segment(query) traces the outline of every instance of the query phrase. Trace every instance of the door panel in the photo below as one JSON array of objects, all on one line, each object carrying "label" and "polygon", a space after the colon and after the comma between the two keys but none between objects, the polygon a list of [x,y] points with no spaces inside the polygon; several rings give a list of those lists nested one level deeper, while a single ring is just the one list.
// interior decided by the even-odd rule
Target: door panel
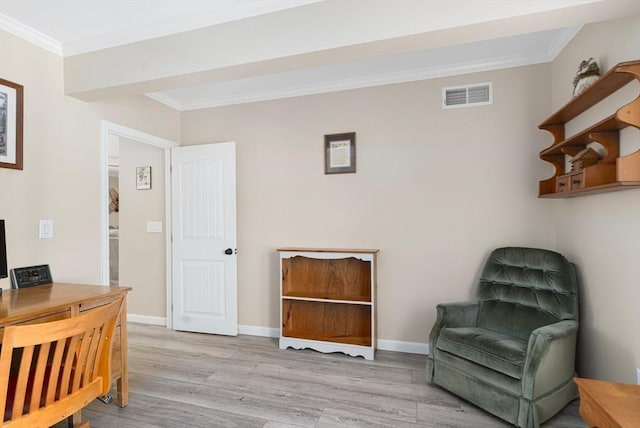
[{"label": "door panel", "polygon": [[188,284],[188,286],[183,288],[182,294],[183,308],[183,316],[197,316],[224,317],[226,313],[225,306],[225,269],[224,262],[189,260],[183,260],[182,264],[183,284]]},{"label": "door panel", "polygon": [[[172,214],[173,228],[172,255],[173,263],[173,327],[178,330],[231,335],[237,335],[237,297],[235,199],[235,143],[220,143],[182,147],[172,149]],[[233,250],[230,255],[225,253],[229,248]]]}]

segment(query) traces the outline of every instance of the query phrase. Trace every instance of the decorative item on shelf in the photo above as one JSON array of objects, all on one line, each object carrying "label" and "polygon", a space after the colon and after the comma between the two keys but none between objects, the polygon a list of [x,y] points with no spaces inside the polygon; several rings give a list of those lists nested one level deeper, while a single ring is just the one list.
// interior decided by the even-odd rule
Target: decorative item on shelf
[{"label": "decorative item on shelf", "polygon": [[602,157],[593,149],[588,147],[576,154],[570,161],[571,165],[571,172],[578,172],[589,166],[598,163]]},{"label": "decorative item on shelf", "polygon": [[600,78],[600,70],[598,64],[592,57],[587,60],[583,60],[580,64],[573,82],[573,95],[574,97],[578,95],[582,92],[589,86]]},{"label": "decorative item on shelf", "polygon": [[109,212],[110,214],[114,212],[119,212],[119,195],[118,191],[113,188],[112,187],[109,191],[110,201],[109,208]]},{"label": "decorative item on shelf", "polygon": [[147,190],[151,189],[151,166],[145,166],[141,167],[136,167],[136,190]]}]

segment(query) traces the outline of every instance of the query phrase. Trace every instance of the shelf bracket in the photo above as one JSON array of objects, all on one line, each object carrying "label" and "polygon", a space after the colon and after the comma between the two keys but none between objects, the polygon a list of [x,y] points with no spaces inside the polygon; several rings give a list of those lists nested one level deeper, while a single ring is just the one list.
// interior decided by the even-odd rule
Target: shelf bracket
[{"label": "shelf bracket", "polygon": [[619,131],[613,131],[611,132],[598,132],[589,134],[589,139],[593,141],[602,145],[605,149],[606,153],[604,157],[600,162],[605,163],[615,163],[617,158],[619,157]]},{"label": "shelf bracket", "polygon": [[631,125],[637,128],[640,128],[640,96],[630,103],[623,106],[617,111],[616,116],[619,120],[623,122]]},{"label": "shelf bracket", "polygon": [[565,138],[565,129],[564,124],[554,124],[550,125],[547,125],[543,127],[539,127],[551,133],[554,139],[552,146],[564,140]]},{"label": "shelf bracket", "polygon": [[[640,96],[634,100],[618,109],[616,115],[618,119],[635,127],[640,128]],[[633,75],[636,80],[640,82],[640,64],[631,64],[618,67],[617,71]]]}]

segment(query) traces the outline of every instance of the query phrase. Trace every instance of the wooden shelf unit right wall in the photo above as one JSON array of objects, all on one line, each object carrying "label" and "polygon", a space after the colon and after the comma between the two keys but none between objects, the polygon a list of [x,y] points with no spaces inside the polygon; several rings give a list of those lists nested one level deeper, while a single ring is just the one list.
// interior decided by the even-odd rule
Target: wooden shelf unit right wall
[{"label": "wooden shelf unit right wall", "polygon": [[[538,126],[539,128],[550,132],[554,138],[553,144],[540,153],[540,158],[554,166],[555,172],[552,177],[539,182],[539,197],[550,198],[563,198],[635,188],[640,188],[640,150],[625,156],[620,156],[619,141],[619,131],[629,126],[640,128],[640,96],[636,97],[633,101],[619,108],[616,112],[597,123],[570,137],[565,139],[565,124],[599,102],[603,100],[634,79],[640,82],[640,60],[618,63],[584,91],[571,100]],[[574,156],[594,142],[604,146],[605,154],[599,162],[576,172],[565,171],[565,156]]]}]

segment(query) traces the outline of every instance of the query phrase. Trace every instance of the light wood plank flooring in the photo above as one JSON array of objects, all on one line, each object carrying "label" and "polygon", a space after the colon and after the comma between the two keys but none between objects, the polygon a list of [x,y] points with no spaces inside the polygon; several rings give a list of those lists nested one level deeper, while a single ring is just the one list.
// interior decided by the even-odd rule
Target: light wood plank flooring
[{"label": "light wood plank flooring", "polygon": [[[431,427],[502,427],[509,425],[436,386],[427,385],[423,378],[426,356],[382,351],[377,351],[375,362],[338,354],[323,354],[309,350],[278,350],[277,339],[249,336],[228,337],[171,331],[162,327],[129,323],[130,402],[126,409],[94,401],[83,412],[83,418],[89,420],[93,428],[160,427],[253,427],[276,428],[311,427],[320,428],[343,427],[395,427],[400,428]],[[576,400],[543,427],[548,428],[586,427],[579,417]]]}]

